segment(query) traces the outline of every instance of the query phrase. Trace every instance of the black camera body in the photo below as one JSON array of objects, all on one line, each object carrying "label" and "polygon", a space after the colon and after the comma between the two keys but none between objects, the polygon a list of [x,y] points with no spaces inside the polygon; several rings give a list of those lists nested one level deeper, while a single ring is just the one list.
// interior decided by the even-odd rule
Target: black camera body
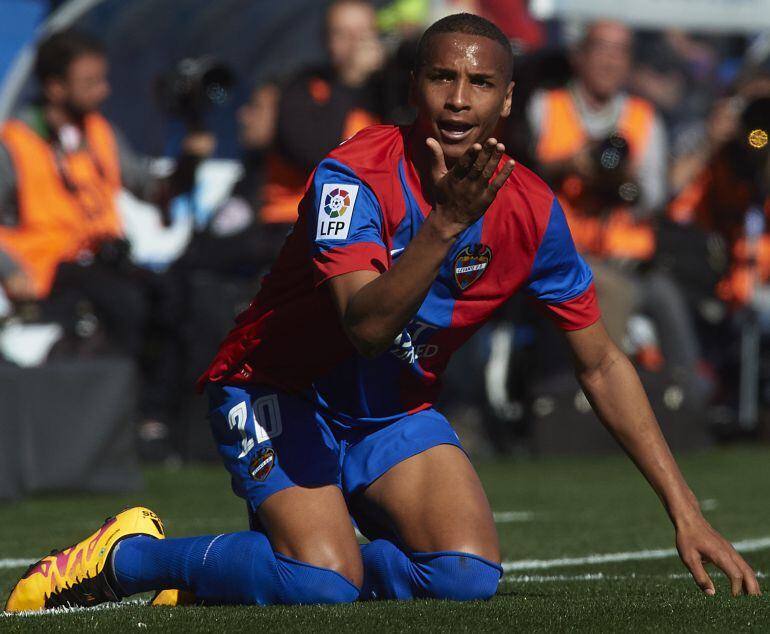
[{"label": "black camera body", "polygon": [[234,73],[227,66],[208,56],[194,58],[186,58],[180,61],[172,71],[161,76],[157,82],[156,91],[160,106],[169,115],[181,118],[191,130],[204,130],[204,116],[209,109],[223,105],[229,99],[235,80]]},{"label": "black camera body", "polygon": [[634,205],[638,200],[641,193],[639,185],[631,176],[630,163],[630,147],[627,140],[620,133],[615,132],[595,143],[590,154],[594,165],[594,176],[591,185],[594,195],[601,202],[601,206],[609,209],[622,205]]}]

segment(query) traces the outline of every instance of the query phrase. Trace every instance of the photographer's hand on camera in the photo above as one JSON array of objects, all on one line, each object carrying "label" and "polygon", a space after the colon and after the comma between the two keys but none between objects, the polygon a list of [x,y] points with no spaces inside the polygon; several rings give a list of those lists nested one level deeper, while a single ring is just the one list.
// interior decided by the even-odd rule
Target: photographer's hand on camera
[{"label": "photographer's hand on camera", "polygon": [[155,198],[155,202],[160,208],[163,225],[167,227],[171,225],[171,219],[169,206],[172,199],[178,195],[192,191],[194,187],[197,169],[202,161],[212,156],[216,148],[217,140],[215,135],[209,131],[199,130],[190,130],[182,141],[182,151],[177,159],[175,168],[172,174],[158,182]]},{"label": "photographer's hand on camera", "polygon": [[582,178],[589,180],[595,178],[596,174],[595,162],[592,159],[590,145],[586,144],[568,160],[568,167],[569,171],[576,174]]},{"label": "photographer's hand on camera", "polygon": [[592,152],[592,144],[585,144],[576,152],[567,158],[546,162],[541,165],[543,172],[549,181],[557,183],[570,176],[578,176],[582,179],[588,181],[593,179],[596,175],[596,171],[594,163],[591,156]]}]

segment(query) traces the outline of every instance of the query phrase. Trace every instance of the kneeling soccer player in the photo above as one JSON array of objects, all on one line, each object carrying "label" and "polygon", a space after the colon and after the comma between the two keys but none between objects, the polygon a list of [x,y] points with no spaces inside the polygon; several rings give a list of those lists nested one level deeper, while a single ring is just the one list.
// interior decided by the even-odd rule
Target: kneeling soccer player
[{"label": "kneeling soccer player", "polygon": [[[12,591],[6,610],[32,610],[59,605],[89,605],[145,591],[171,589],[192,593],[197,601],[212,604],[304,604],[426,597],[460,600],[487,599],[495,594],[501,572],[499,547],[492,514],[478,478],[446,419],[433,408],[441,374],[451,354],[511,295],[521,289],[542,306],[563,330],[576,360],[577,376],[599,415],[660,496],[674,524],[678,551],[701,589],[711,595],[715,589],[701,562],[711,560],[731,577],[733,593],[760,593],[754,573],[728,542],[706,523],[662,436],[633,367],[609,339],[600,321],[590,269],[576,253],[560,206],[547,186],[527,169],[504,156],[504,147],[490,137],[500,117],[510,113],[512,58],[506,38],[491,22],[463,13],[436,22],[422,38],[413,75],[413,100],[420,113],[413,127],[369,127],[333,151],[315,170],[293,231],[258,296],[241,316],[202,380],[211,401],[210,423],[235,492],[247,501],[252,531],[204,537],[165,539],[160,521],[149,509],[133,508],[111,519],[94,535],[33,565]],[[372,543],[358,546],[350,516]]]}]

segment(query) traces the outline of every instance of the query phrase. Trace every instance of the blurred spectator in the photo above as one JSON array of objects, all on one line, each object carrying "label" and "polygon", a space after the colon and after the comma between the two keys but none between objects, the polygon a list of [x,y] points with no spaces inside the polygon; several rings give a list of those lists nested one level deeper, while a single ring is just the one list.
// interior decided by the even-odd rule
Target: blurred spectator
[{"label": "blurred spectator", "polygon": [[[701,197],[702,182],[712,161],[729,144],[735,141],[741,131],[741,117],[748,103],[770,94],[770,71],[756,69],[742,76],[730,96],[720,98],[713,103],[707,116],[693,123],[682,133],[673,149],[673,157],[670,174],[671,189],[675,197],[669,208],[674,221],[689,222],[694,211],[700,204],[697,199]],[[740,218],[733,219],[740,223]]]},{"label": "blurred spectator", "polygon": [[730,98],[721,98],[716,101],[707,117],[693,125],[685,134],[681,135],[673,149],[670,176],[670,186],[672,192],[676,198],[700,175],[714,156],[737,134],[741,109],[740,99]]},{"label": "blurred spectator", "polygon": [[[183,360],[182,385],[192,386],[217,350],[222,339],[228,332],[236,315],[242,311],[257,291],[263,275],[268,271],[284,242],[288,229],[285,223],[262,223],[260,214],[265,176],[266,155],[275,134],[280,88],[276,82],[269,81],[254,88],[248,102],[240,107],[237,114],[239,143],[242,149],[242,173],[223,203],[214,210],[206,225],[196,231],[183,255],[171,267],[167,275],[176,279],[176,286],[183,295],[184,317],[181,328],[183,343],[181,354]],[[197,409],[200,405],[189,386],[185,394],[188,398],[180,403],[181,421],[195,420],[206,413]],[[187,455],[209,455],[197,442],[197,434],[188,434]],[[204,446],[208,448],[210,443],[206,437]]]},{"label": "blurred spectator", "polygon": [[669,136],[673,141],[675,151],[681,135],[686,136],[693,124],[702,123],[708,114],[716,98],[724,93],[726,88],[733,82],[740,58],[745,48],[745,41],[738,37],[714,36],[696,36],[673,29],[658,33],[646,33],[637,40],[636,66],[632,74],[630,88],[637,94],[652,101],[666,123]]},{"label": "blurred spectator", "polygon": [[242,175],[235,185],[228,201],[215,215],[211,223],[211,229],[214,234],[220,236],[234,235],[252,223],[257,221],[261,207],[266,174],[266,156],[276,132],[280,94],[279,84],[272,82],[266,82],[253,89],[249,101],[239,108],[237,115],[239,130],[238,140],[243,152],[242,161]]},{"label": "blurred spectator", "polygon": [[[531,101],[528,116],[535,143],[535,153],[545,177],[554,187],[563,206],[577,247],[591,262],[604,318],[610,334],[617,343],[622,343],[630,314],[640,309],[650,315],[657,325],[665,358],[671,369],[689,381],[694,379],[699,352],[690,316],[680,292],[667,276],[657,271],[642,271],[638,265],[651,261],[655,251],[655,236],[650,220],[662,209],[666,195],[667,142],[663,125],[650,102],[624,92],[632,64],[633,36],[628,27],[612,22],[598,22],[587,27],[572,56],[575,77],[566,87],[537,93]],[[650,359],[650,366],[658,365],[657,361]]]},{"label": "blurred spectator", "polygon": [[[63,322],[67,329],[85,310],[92,311],[106,334],[110,348],[117,349],[143,361],[148,327],[158,315],[154,304],[165,301],[162,281],[132,265],[115,199],[121,187],[164,206],[172,196],[191,187],[196,166],[214,148],[211,136],[203,134],[190,135],[185,141],[185,154],[179,160],[175,172],[164,181],[151,178],[147,162],[133,153],[127,142],[98,111],[109,94],[108,62],[100,42],[84,34],[66,30],[49,37],[38,46],[35,70],[40,90],[39,100],[27,105],[0,130],[0,273],[5,291],[13,302],[35,300],[40,320]],[[164,385],[148,378],[147,385],[153,387],[153,395],[145,394],[145,416],[163,416]]]},{"label": "blurred spectator", "polygon": [[239,132],[238,137],[242,150],[242,173],[225,202],[215,210],[206,227],[195,235],[188,249],[175,268],[189,273],[193,271],[206,271],[252,281],[266,271],[278,253],[288,230],[288,224],[280,222],[263,222],[262,213],[267,158],[277,125],[280,88],[276,82],[268,81],[253,89],[249,101],[239,108],[237,115]]},{"label": "blurred spectator", "polygon": [[267,173],[263,203],[260,214],[262,223],[294,224],[297,214],[297,206],[304,192],[305,184],[314,166],[334,147],[363,128],[378,122],[375,86],[370,81],[384,63],[384,54],[378,36],[375,8],[366,0],[334,0],[325,12],[324,38],[329,60],[327,67],[302,74],[287,86],[281,98],[274,147],[267,157]]},{"label": "blurred spectator", "polygon": [[767,139],[770,132],[770,70],[756,69],[739,80],[734,95],[716,102],[708,119],[699,126],[694,126],[689,136],[690,146],[676,155],[671,173],[679,193],[669,205],[669,217],[681,224],[693,224],[701,229],[719,234],[727,243],[732,256],[730,273],[720,285],[719,294],[725,300],[740,305],[748,303],[754,290],[754,284],[767,284],[770,279],[770,233],[767,221],[770,216],[770,150]]},{"label": "blurred spectator", "polygon": [[[638,180],[641,193],[639,202],[633,209],[634,218],[643,219],[655,213],[664,203],[667,147],[664,128],[650,103],[627,94],[623,89],[629,77],[633,38],[629,29],[617,23],[601,22],[587,28],[572,57],[576,77],[566,88],[540,92],[533,97],[528,115],[535,138],[537,156],[543,171],[550,180],[558,184],[563,201],[576,219],[587,211],[595,212],[597,203],[604,208],[604,201],[594,201],[584,184],[595,185],[595,180],[606,176],[596,172],[601,168],[591,154],[599,143],[614,133],[619,133],[626,140],[630,153],[629,176]],[[600,223],[581,218],[573,230],[576,241],[588,251],[596,251]],[[639,231],[638,244],[622,244],[617,246],[621,257],[645,257],[651,253],[653,242]],[[617,248],[611,242],[606,248]]]},{"label": "blurred spectator", "polygon": [[159,181],[151,177],[147,162],[135,155],[123,137],[97,111],[109,94],[108,65],[102,46],[98,41],[75,31],[54,34],[39,46],[35,71],[41,88],[40,99],[26,107],[3,127],[0,149],[0,246],[12,271],[2,278],[12,300],[49,297],[59,264],[93,259],[106,243],[119,250],[123,233],[114,198],[122,185],[143,199],[165,202],[176,192],[191,184],[194,167],[200,156],[209,153],[208,138],[197,135],[186,139],[188,154],[180,162],[180,168],[170,179]]},{"label": "blurred spectator", "polygon": [[[592,256],[600,299],[610,333],[616,341],[621,342],[633,301],[630,290],[623,277],[609,267],[599,264],[609,259],[643,261],[651,259],[655,247],[653,230],[646,221],[664,201],[666,158],[665,137],[662,126],[649,102],[629,96],[623,89],[631,67],[632,34],[625,26],[604,21],[588,27],[572,55],[575,77],[566,87],[536,93],[530,104],[528,118],[535,140],[535,153],[546,179],[552,183],[565,210],[576,245],[586,256]],[[623,205],[617,196],[608,197],[603,185],[609,176],[596,159],[596,148],[617,131],[627,142],[630,155],[624,170],[633,172],[628,177],[637,181],[641,190],[638,204],[634,207]]]}]

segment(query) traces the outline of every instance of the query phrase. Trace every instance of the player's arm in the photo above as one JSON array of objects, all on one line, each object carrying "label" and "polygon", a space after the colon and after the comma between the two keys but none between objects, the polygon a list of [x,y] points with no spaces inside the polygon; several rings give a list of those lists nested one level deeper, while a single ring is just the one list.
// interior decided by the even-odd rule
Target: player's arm
[{"label": "player's arm", "polygon": [[440,145],[433,139],[428,139],[427,143],[432,155],[434,188],[436,205],[396,263],[382,274],[372,271],[356,271],[333,277],[328,283],[348,336],[359,352],[366,357],[374,357],[386,351],[419,309],[452,245],[463,230],[472,224],[486,211],[514,167],[513,161],[509,161],[492,180],[505,147],[490,138],[484,145],[474,144],[461,158],[451,170],[447,170]]},{"label": "player's arm", "polygon": [[713,583],[703,566],[703,562],[713,562],[730,578],[733,594],[737,595],[744,591],[753,595],[760,594],[760,588],[753,570],[726,540],[710,526],[701,513],[697,499],[686,483],[662,434],[636,371],[628,359],[609,338],[602,323],[599,321],[586,328],[565,333],[575,359],[577,378],[602,422],[627,452],[661,499],[676,529],[676,545],[682,560],[691,572],[696,582],[706,594],[713,595],[715,591]]}]

